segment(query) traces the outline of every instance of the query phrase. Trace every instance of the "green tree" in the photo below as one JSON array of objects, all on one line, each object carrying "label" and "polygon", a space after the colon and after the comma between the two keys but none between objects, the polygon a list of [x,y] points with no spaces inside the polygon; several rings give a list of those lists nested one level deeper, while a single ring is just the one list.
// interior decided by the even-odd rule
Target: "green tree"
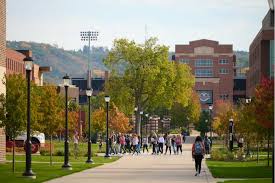
[{"label": "green tree", "polygon": [[188,99],[191,94],[194,83],[194,78],[191,73],[191,69],[187,66],[182,64],[177,64],[168,61],[168,47],[156,44],[157,40],[156,38],[151,38],[146,41],[144,45],[137,44],[133,41],[129,41],[125,39],[114,40],[114,46],[105,60],[105,62],[111,71],[110,83],[109,81],[106,86],[106,91],[110,94],[111,98],[121,111],[128,115],[132,114],[134,107],[139,107],[136,116],[137,121],[136,130],[140,134],[140,116],[139,114],[140,110],[153,111],[154,109],[163,107],[169,109],[170,109],[175,101],[182,104],[187,104]]},{"label": "green tree", "polygon": [[199,121],[196,128],[197,128],[198,131],[200,131],[202,136],[205,136],[206,133],[210,131],[210,116],[208,111],[202,111],[200,116]]}]

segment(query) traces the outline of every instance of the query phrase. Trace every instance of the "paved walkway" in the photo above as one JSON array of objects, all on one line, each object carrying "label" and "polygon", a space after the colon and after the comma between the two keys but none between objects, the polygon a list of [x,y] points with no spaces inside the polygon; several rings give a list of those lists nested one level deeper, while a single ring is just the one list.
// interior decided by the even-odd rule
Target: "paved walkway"
[{"label": "paved walkway", "polygon": [[194,163],[191,156],[191,144],[195,137],[187,137],[186,142],[189,143],[183,145],[183,155],[158,155],[144,154],[136,156],[126,155],[119,159],[118,161],[95,168],[76,173],[49,181],[49,183],[85,183],[89,182],[100,183],[168,183],[201,183],[216,182],[210,174],[204,162],[203,161],[201,176],[199,177],[195,177]]}]

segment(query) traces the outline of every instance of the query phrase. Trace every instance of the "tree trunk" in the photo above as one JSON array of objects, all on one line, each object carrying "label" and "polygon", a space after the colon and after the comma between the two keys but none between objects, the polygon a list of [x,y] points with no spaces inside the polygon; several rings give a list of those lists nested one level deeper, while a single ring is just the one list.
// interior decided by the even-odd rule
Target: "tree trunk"
[{"label": "tree trunk", "polygon": [[259,162],[259,141],[257,141],[257,165]]},{"label": "tree trunk", "polygon": [[50,166],[52,166],[52,135],[50,135]]},{"label": "tree trunk", "polygon": [[267,146],[268,150],[268,166],[270,166],[270,157],[269,159],[270,155],[270,133],[268,130],[268,148]]},{"label": "tree trunk", "polygon": [[13,146],[12,144],[13,151],[13,155],[12,164],[13,174],[15,171],[15,138],[13,138]]}]

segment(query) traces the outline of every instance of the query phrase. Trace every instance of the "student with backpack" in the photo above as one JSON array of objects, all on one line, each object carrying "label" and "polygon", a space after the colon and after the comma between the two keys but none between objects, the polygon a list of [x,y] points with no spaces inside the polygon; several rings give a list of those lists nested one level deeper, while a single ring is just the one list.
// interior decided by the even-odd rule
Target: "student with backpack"
[{"label": "student with backpack", "polygon": [[199,176],[201,171],[201,164],[203,157],[205,153],[205,148],[201,137],[199,136],[197,136],[194,143],[192,147],[192,156],[195,160],[195,164],[196,172],[195,176]]}]

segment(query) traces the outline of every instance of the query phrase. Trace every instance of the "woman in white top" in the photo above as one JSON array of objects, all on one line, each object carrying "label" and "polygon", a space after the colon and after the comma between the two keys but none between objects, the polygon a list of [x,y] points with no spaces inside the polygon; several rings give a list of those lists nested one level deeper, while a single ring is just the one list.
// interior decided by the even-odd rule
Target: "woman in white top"
[{"label": "woman in white top", "polygon": [[163,153],[163,146],[165,141],[163,135],[160,135],[159,140],[158,138],[159,147],[159,151],[162,155]]},{"label": "woman in white top", "polygon": [[134,148],[133,155],[136,153],[137,153],[137,156],[139,152],[138,151],[139,140],[136,134],[133,135],[132,144]]}]

